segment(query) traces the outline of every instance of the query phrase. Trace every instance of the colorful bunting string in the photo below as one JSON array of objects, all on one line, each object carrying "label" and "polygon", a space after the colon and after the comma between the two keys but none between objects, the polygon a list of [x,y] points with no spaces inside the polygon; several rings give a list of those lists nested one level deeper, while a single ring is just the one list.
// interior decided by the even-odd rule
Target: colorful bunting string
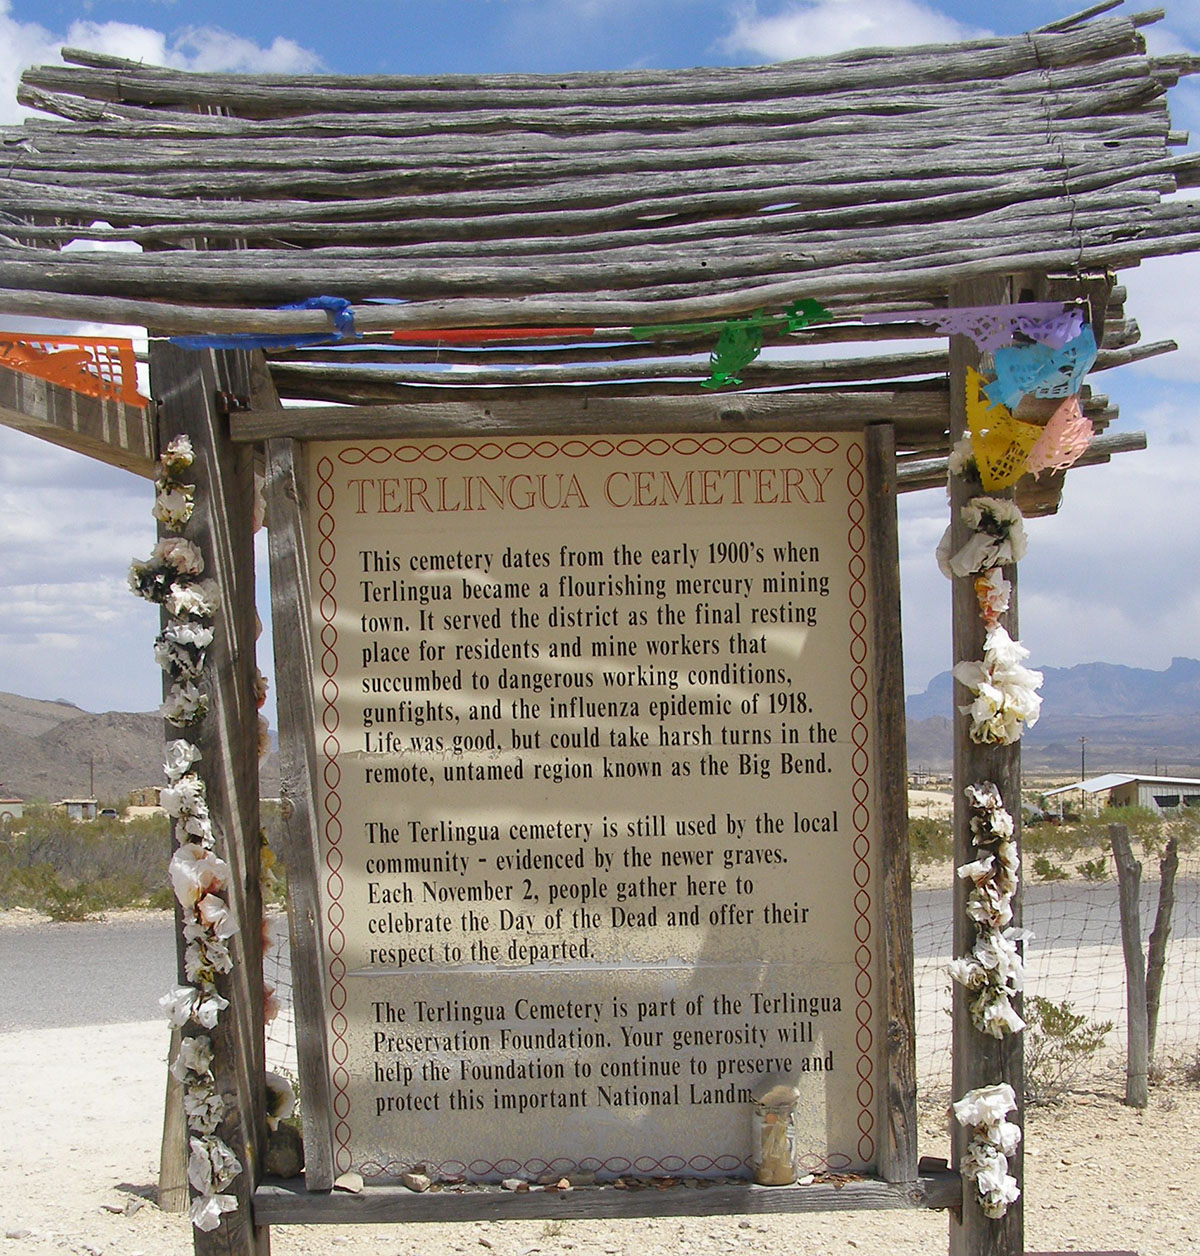
[{"label": "colorful bunting string", "polygon": [[966,398],[968,424],[972,446],[983,487],[991,493],[1013,485],[1025,471],[1028,456],[1042,434],[1042,429],[1037,425],[1017,420],[1005,406],[990,404],[984,395],[984,378],[972,368],[968,368]]},{"label": "colorful bunting string", "polygon": [[1065,470],[1072,466],[1087,449],[1094,437],[1094,425],[1081,411],[1078,395],[1072,395],[1060,405],[1046,425],[1030,453],[1026,463],[1026,471],[1033,475],[1047,469]]},{"label": "colorful bunting string", "polygon": [[81,394],[143,408],[149,404],[149,399],[138,392],[135,355],[132,340],[94,337],[61,337],[2,333],[0,337],[0,365],[63,386]]},{"label": "colorful bunting string", "polygon": [[993,306],[955,307],[938,310],[916,310],[893,312],[871,313],[861,316],[863,324],[881,324],[914,322],[929,326],[944,335],[968,335],[983,352],[993,352],[1003,346],[1011,344],[1017,329],[1036,340],[1041,339],[1029,329],[1052,323],[1051,337],[1059,334],[1058,322],[1068,310],[1063,302],[1028,302]]},{"label": "colorful bunting string", "polygon": [[990,401],[1012,407],[1023,395],[1032,394],[1041,397],[1065,397],[1078,392],[1083,379],[1095,360],[1097,353],[1096,341],[1090,325],[1086,325],[1075,339],[1058,350],[1037,343],[1030,345],[997,350],[995,357],[996,380],[984,389]]}]

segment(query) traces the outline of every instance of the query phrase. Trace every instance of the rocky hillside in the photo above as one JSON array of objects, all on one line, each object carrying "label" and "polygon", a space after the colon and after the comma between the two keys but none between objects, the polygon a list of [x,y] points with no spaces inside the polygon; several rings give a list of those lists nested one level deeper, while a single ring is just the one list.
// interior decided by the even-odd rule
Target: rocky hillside
[{"label": "rocky hillside", "polygon": [[[64,701],[49,702],[0,692],[0,794],[32,801],[57,801],[65,797],[89,797],[93,792],[103,805],[114,803],[136,788],[163,784],[162,753],[165,725],[157,713],[108,712],[94,715]],[[273,755],[264,772],[263,793],[269,796],[278,791]]]}]

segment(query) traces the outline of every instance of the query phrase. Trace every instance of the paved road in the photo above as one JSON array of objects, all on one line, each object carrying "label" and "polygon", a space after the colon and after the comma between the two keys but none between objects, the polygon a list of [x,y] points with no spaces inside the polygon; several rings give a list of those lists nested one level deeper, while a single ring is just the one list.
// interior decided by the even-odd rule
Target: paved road
[{"label": "paved road", "polygon": [[174,918],[164,912],[158,919],[0,927],[0,1032],[24,1029],[52,1028],[147,1021],[161,1016],[157,1001],[175,982]]},{"label": "paved road", "polygon": [[[172,917],[166,915],[148,920],[0,927],[0,1031],[135,1022],[159,1017],[158,999],[175,982],[175,956]],[[1117,917],[1115,880],[1097,884],[1032,884],[1025,888],[1025,922],[1038,935],[1038,948],[1051,948],[1066,938],[1072,948],[1114,941],[1112,930]],[[921,890],[914,893],[915,951],[917,959],[949,953],[951,906],[949,890]],[[1178,939],[1200,935],[1195,892],[1181,883],[1172,937]],[[1157,885],[1144,885],[1142,896],[1143,932],[1148,934],[1157,900]],[[1181,909],[1184,902],[1194,904],[1190,911]]]}]

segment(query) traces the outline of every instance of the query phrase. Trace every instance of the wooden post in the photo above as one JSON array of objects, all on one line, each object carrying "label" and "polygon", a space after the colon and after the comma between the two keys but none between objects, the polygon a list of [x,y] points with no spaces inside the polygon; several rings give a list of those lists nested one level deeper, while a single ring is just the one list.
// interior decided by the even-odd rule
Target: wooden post
[{"label": "wooden post", "polygon": [[1147,953],[1146,976],[1148,1064],[1152,1065],[1155,1055],[1158,1017],[1166,962],[1166,951],[1170,936],[1175,898],[1175,884],[1179,861],[1177,835],[1168,840],[1160,865],[1160,887],[1155,922],[1149,938]]},{"label": "wooden post", "polygon": [[1133,856],[1127,826],[1110,823],[1108,830],[1118,876],[1120,919],[1126,975],[1127,1049],[1125,1104],[1144,1110],[1148,1104],[1148,1062],[1149,1058],[1147,1004],[1146,965],[1141,939],[1140,908],[1139,900],[1142,866]]},{"label": "wooden post", "polygon": [[267,1256],[269,1232],[253,1224],[252,1196],[261,1172],[265,1134],[264,1052],[257,732],[257,711],[254,693],[256,626],[253,545],[253,447],[232,444],[220,394],[250,395],[245,354],[184,351],[152,337],[150,345],[151,390],[159,403],[159,449],[181,434],[190,437],[196,456],[190,477],[196,486],[196,511],[184,532],[204,553],[206,577],[218,581],[221,601],[216,634],[204,671],[210,711],[190,735],[203,756],[198,768],[204,780],[220,853],[230,866],[229,902],[240,931],[230,942],[235,966],[218,987],[229,1003],[211,1034],[214,1051],[213,1071],[227,1110],[217,1132],[244,1166],[228,1190],[238,1198],[238,1211],[225,1214],[215,1231],[193,1231],[197,1256]]},{"label": "wooden post", "polygon": [[[916,1065],[911,881],[907,837],[905,724],[902,701],[879,703],[879,808],[883,838],[882,892],[884,896],[883,924],[887,1078],[886,1127],[879,1149],[879,1173],[886,1181],[896,1184],[916,1181],[918,1169],[917,1131],[915,1125]],[[900,582],[895,497],[895,435],[892,426],[879,424],[866,427],[869,479],[882,499],[872,513],[873,599],[876,609],[875,666],[877,693],[903,693],[902,642],[899,627]]]},{"label": "wooden post", "polygon": [[[177,1213],[188,1212],[189,1194],[187,1173],[188,1145],[187,1128],[183,1105],[183,1085],[172,1072],[168,1071],[164,1108],[164,1119],[160,1150],[160,1163],[157,1198],[158,1208],[164,1212]],[[169,1047],[169,1060],[174,1062],[180,1049],[182,1037],[179,1027],[171,1027]]]},{"label": "wooden post", "polygon": [[[971,691],[956,683],[954,689],[954,861],[956,867],[976,859],[965,790],[970,785],[991,780],[999,789],[1006,809],[1012,814],[1019,848],[1021,811],[1019,746],[976,745],[969,736],[970,720],[959,708],[971,702]],[[980,1032],[972,1023],[966,991],[955,982],[953,996],[952,1096],[957,1100],[974,1088],[1008,1082],[1016,1094],[1019,1110],[1010,1119],[1023,1126],[1023,1046],[1019,1034],[996,1039]],[[1023,1196],[1010,1206],[1002,1219],[989,1219],[980,1208],[973,1183],[964,1181],[962,1210],[950,1219],[950,1256],[1024,1256]],[[985,632],[971,576],[952,581],[953,661],[982,659]],[[981,355],[971,339],[955,335],[950,343],[951,445],[966,431],[966,367],[981,367]],[[996,277],[952,288],[950,306],[996,305],[1009,299],[1008,282]],[[968,538],[960,509],[981,491],[975,482],[957,474],[949,479],[953,546],[956,551]],[[954,955],[969,954],[976,928],[966,913],[968,885],[956,880],[954,899]],[[1003,621],[1013,639],[1017,638],[1017,586],[1015,566],[1004,570],[1013,587],[1010,608]],[[953,1165],[962,1164],[969,1133],[955,1122],[952,1126]],[[1023,1188],[1023,1151],[1010,1158],[1010,1170]],[[1014,926],[1021,923],[1020,889],[1013,900]]]}]

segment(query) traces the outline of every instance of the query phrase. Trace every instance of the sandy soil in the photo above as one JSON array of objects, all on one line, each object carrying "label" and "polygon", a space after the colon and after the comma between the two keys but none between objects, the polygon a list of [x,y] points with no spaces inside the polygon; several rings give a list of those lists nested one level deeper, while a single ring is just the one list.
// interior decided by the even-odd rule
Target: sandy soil
[{"label": "sandy soil", "polygon": [[[154,1203],[169,1030],[161,1023],[0,1034],[0,1081],[4,1118],[0,1126],[0,1256],[70,1252],[96,1256],[178,1256],[191,1250],[190,1226],[184,1217],[162,1214]],[[1077,1096],[1060,1107],[1031,1109],[1027,1123],[1026,1237],[1029,1251],[1136,1250],[1143,1256],[1200,1250],[1200,1087],[1177,1080],[1154,1088],[1149,1111],[1140,1114],[1122,1106],[1117,1078],[1097,1093]],[[346,1233],[323,1227],[278,1227],[272,1231],[272,1250],[282,1256],[342,1252],[347,1256],[448,1256],[481,1250],[518,1256],[603,1256],[786,1251],[800,1253],[870,1252],[874,1256],[945,1252],[949,1221],[942,1213],[838,1213],[764,1219],[735,1217],[622,1222],[527,1222],[356,1228]],[[943,1114],[929,1110],[922,1122],[922,1154],[945,1155],[948,1147]]]}]

